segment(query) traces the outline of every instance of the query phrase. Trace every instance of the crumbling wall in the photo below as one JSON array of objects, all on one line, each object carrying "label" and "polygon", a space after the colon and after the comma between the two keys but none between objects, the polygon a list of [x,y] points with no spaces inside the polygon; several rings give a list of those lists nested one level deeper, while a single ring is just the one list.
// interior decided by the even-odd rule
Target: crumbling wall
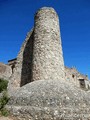
[{"label": "crumbling wall", "polygon": [[33,47],[33,30],[30,30],[32,31],[28,33],[26,38],[23,44],[17,57],[17,59],[16,63],[15,68],[11,77],[11,79],[9,83],[8,89],[9,91],[13,91],[13,90],[18,88],[30,82],[31,82],[31,75],[32,61],[32,57],[33,49],[32,51]]},{"label": "crumbling wall", "polygon": [[[65,77],[66,81],[71,82],[76,85],[76,86],[81,87],[81,86],[86,89],[90,89],[90,82],[87,76],[84,75],[79,72],[78,71],[76,68],[71,68],[65,67]],[[83,83],[82,84],[86,84],[82,86],[81,83],[82,80]]]},{"label": "crumbling wall", "polygon": [[66,81],[71,82],[79,87],[80,87],[80,86],[79,82],[77,78],[78,76],[78,72],[75,68],[71,68],[65,67],[65,77]]},{"label": "crumbling wall", "polygon": [[90,80],[86,81],[88,80],[85,80],[85,86],[87,90],[90,90]]}]

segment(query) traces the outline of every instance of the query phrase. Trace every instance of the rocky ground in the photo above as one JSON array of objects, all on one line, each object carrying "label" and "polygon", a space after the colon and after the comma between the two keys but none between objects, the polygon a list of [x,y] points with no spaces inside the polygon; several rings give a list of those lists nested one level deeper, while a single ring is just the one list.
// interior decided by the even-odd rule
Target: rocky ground
[{"label": "rocky ground", "polygon": [[7,107],[8,111],[9,109],[13,115],[18,116],[22,118],[24,118],[20,120],[53,120],[51,119],[60,120],[81,120],[90,120],[90,95],[89,91],[85,91],[78,88],[71,83],[66,82],[68,81],[60,80],[40,80],[28,84],[22,87],[15,92],[14,93],[11,97],[9,102],[6,107]]}]

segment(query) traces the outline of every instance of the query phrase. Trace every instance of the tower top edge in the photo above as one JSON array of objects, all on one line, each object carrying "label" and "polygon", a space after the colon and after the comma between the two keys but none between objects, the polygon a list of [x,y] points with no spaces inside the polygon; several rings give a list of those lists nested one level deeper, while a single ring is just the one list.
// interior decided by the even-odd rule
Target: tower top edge
[{"label": "tower top edge", "polygon": [[54,15],[58,16],[57,13],[53,7],[43,7],[39,9],[38,9],[36,13],[35,12],[35,16],[38,14],[45,14],[43,13],[47,14],[45,13],[56,14]]},{"label": "tower top edge", "polygon": [[54,10],[55,11],[53,7],[42,7],[38,10]]}]

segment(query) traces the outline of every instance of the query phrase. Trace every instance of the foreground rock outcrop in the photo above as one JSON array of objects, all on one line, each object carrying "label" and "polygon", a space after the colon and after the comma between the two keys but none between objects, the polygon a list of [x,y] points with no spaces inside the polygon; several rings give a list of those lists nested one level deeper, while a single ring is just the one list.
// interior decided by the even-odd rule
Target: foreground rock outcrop
[{"label": "foreground rock outcrop", "polygon": [[11,67],[3,63],[0,63],[0,78],[3,79],[9,80],[10,77],[12,73],[12,71]]},{"label": "foreground rock outcrop", "polygon": [[7,107],[11,112],[13,115],[18,116],[22,118],[25,118],[25,120],[30,120],[28,119],[35,120],[89,120],[90,118],[90,93],[86,91],[81,90],[81,89],[76,87],[72,84],[65,81],[59,80],[50,80],[44,81],[46,80],[39,80],[41,81],[36,81],[28,84],[19,89],[12,95],[8,104]]}]

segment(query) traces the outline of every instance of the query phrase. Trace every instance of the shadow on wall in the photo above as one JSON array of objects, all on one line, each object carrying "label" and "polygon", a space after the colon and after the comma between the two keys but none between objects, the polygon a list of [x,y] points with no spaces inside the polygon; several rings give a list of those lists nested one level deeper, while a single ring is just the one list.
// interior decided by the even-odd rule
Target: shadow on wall
[{"label": "shadow on wall", "polygon": [[31,81],[32,77],[32,66],[33,54],[33,50],[34,38],[33,40],[34,36],[33,38],[34,33],[32,32],[29,39],[28,40],[25,47],[23,54],[23,61],[22,66],[21,79],[20,87],[28,83],[33,82]]}]

